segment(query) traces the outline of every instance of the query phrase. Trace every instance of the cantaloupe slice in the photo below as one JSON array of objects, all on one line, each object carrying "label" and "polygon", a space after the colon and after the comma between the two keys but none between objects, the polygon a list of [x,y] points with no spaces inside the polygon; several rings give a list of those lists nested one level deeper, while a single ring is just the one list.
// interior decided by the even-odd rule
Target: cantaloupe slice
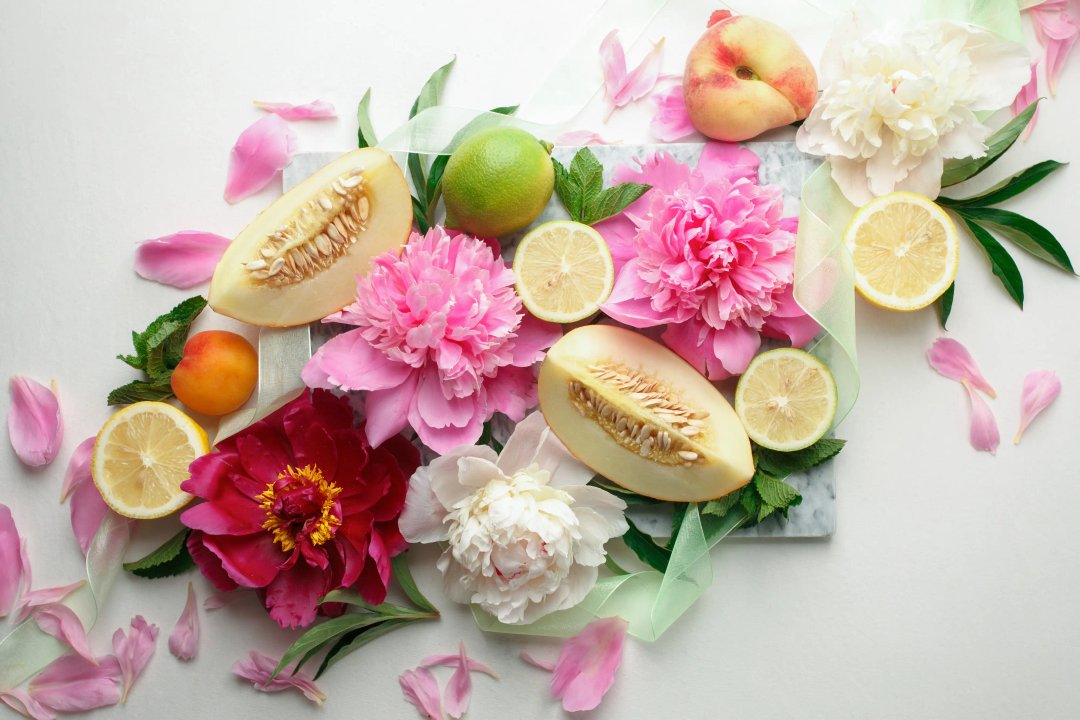
[{"label": "cantaloupe slice", "polygon": [[669,501],[702,501],[723,496],[747,484],[753,476],[754,466],[749,439],[732,407],[711,383],[675,353],[651,339],[620,327],[593,325],[576,328],[557,342],[550,350],[539,372],[539,403],[550,428],[579,460],[611,481],[642,495]]},{"label": "cantaloupe slice", "polygon": [[354,150],[335,160],[276,200],[233,240],[216,269],[209,291],[209,305],[217,312],[251,324],[282,327],[298,325],[321,319],[350,303],[355,295],[357,274],[366,273],[374,257],[390,249],[399,248],[407,241],[412,223],[411,199],[405,177],[390,155],[376,148]]}]

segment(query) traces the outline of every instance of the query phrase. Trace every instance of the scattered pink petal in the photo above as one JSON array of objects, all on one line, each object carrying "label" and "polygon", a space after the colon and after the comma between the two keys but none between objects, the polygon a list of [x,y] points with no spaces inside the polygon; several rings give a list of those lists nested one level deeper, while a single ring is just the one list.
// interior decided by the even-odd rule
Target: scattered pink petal
[{"label": "scattered pink petal", "polygon": [[429,669],[421,667],[416,669],[403,671],[399,677],[399,683],[406,701],[415,706],[422,717],[431,720],[443,720],[443,714],[438,683],[434,675]]},{"label": "scattered pink petal", "polygon": [[962,383],[968,393],[971,405],[970,444],[977,450],[988,452],[993,455],[995,454],[1000,442],[1000,436],[996,420],[991,409],[984,398],[973,388],[970,382],[966,380]]},{"label": "scattered pink petal", "polygon": [[461,717],[468,709],[471,697],[472,687],[470,668],[470,661],[466,654],[463,642],[459,646],[458,664],[446,687],[444,697],[444,704],[447,714],[455,720]]},{"label": "scattered pink petal", "polygon": [[1014,444],[1019,444],[1023,435],[1030,423],[1058,397],[1062,388],[1060,378],[1051,370],[1036,370],[1028,374],[1024,380],[1021,403],[1021,418],[1019,427],[1014,439]]},{"label": "scattered pink petal", "polygon": [[579,130],[577,131],[569,131],[562,133],[555,138],[554,144],[558,146],[569,146],[606,145],[611,143],[605,140],[599,135],[591,131],[585,130]]},{"label": "scattered pink petal", "polygon": [[149,623],[140,615],[136,615],[131,621],[129,631],[126,635],[122,629],[116,629],[112,639],[115,656],[121,670],[122,688],[122,703],[126,698],[134,683],[142,673],[154,653],[159,630],[157,626]]},{"label": "scattered pink petal", "polygon": [[58,400],[54,388],[50,389],[31,379],[20,376],[12,376],[9,385],[12,401],[8,416],[8,430],[11,444],[21,462],[31,467],[39,467],[51,463],[59,451],[63,436],[63,424]]},{"label": "scattered pink petal", "polygon": [[208,282],[212,277],[217,264],[231,240],[216,234],[200,231],[181,231],[176,233],[142,242],[136,252],[135,271],[143,278],[181,289],[186,289]]},{"label": "scattered pink petal", "polygon": [[939,338],[932,345],[927,354],[928,360],[931,367],[940,374],[950,379],[960,382],[967,382],[975,388],[985,393],[991,397],[996,397],[996,393],[987,380],[983,377],[971,355],[963,345],[957,341],[947,338]]},{"label": "scattered pink petal", "polygon": [[90,466],[95,437],[91,436],[80,443],[73,452],[69,461],[62,487],[60,501],[64,502],[77,486],[91,479]]},{"label": "scattered pink petal", "polygon": [[206,598],[203,603],[203,608],[208,611],[214,611],[232,603],[239,597],[239,593],[230,592],[224,593],[215,593]]},{"label": "scattered pink petal", "polygon": [[521,659],[528,664],[545,671],[553,672],[556,666],[556,663],[551,661],[544,661],[536,658],[523,650],[520,654]]},{"label": "scattered pink petal", "polygon": [[30,696],[40,704],[52,710],[65,713],[81,712],[114,705],[121,700],[121,672],[117,659],[111,656],[104,656],[92,662],[76,654],[71,654],[62,657],[50,664],[30,681],[28,688]]},{"label": "scattered pink petal", "polygon": [[322,704],[326,696],[314,683],[308,675],[302,672],[291,673],[282,673],[270,680],[271,675],[277,664],[274,660],[256,651],[251,651],[247,658],[236,661],[232,667],[232,672],[239,677],[252,682],[255,689],[261,692],[272,693],[294,688],[300,690],[306,698],[317,704]]},{"label": "scattered pink petal", "polygon": [[11,611],[22,590],[29,585],[29,566],[25,556],[25,545],[22,541],[10,510],[6,505],[0,504],[0,617],[6,617]]},{"label": "scattered pink petal", "polygon": [[70,512],[71,524],[74,534],[82,552],[85,556],[93,540],[105,517],[113,512],[102,498],[96,485],[92,481],[82,483],[75,488],[70,501]]},{"label": "scattered pink petal", "polygon": [[288,121],[323,119],[337,118],[335,107],[329,102],[321,100],[315,100],[302,105],[295,105],[283,103],[254,101],[254,105],[262,110],[276,115]]},{"label": "scattered pink petal", "polygon": [[643,97],[652,90],[658,79],[664,39],[659,40],[638,66],[628,72],[623,48],[617,37],[618,31],[613,29],[603,40],[600,47],[600,55],[604,78],[606,94],[612,105],[611,111]]},{"label": "scattered pink petal", "polygon": [[[1020,114],[1038,99],[1038,90],[1037,73],[1038,61],[1031,63],[1031,77],[1028,83],[1024,85],[1018,93],[1011,106],[1012,113],[1014,117]],[[1038,117],[1039,110],[1037,107],[1030,121],[1025,129],[1022,137],[1026,141],[1032,132],[1036,124]]]},{"label": "scattered pink petal", "polygon": [[[460,661],[460,656],[457,654],[443,654],[437,655],[427,656],[420,661],[419,666],[428,668],[440,666],[447,667],[457,667]],[[472,658],[467,658],[468,662],[468,668],[470,672],[479,672],[488,675],[493,678],[498,679],[498,674],[487,665]]]},{"label": "scattered pink petal", "polygon": [[655,136],[664,142],[673,142],[692,134],[696,131],[689,118],[685,103],[682,83],[679,82],[667,90],[657,94],[652,98],[657,107],[649,128]]},{"label": "scattered pink petal", "polygon": [[270,114],[258,120],[242,132],[231,151],[229,171],[224,197],[227,202],[234,203],[257,192],[268,185],[283,168],[288,165],[296,146],[296,135],[278,115]]},{"label": "scattered pink petal", "polygon": [[36,700],[25,690],[15,688],[5,691],[0,691],[0,700],[20,714],[34,720],[55,720],[56,716],[47,708]]},{"label": "scattered pink petal", "polygon": [[614,682],[616,672],[621,662],[623,645],[628,625],[624,619],[613,617],[592,622],[579,634],[564,644],[553,672],[551,690],[554,697],[562,700],[564,710],[571,712],[591,710],[597,707]]},{"label": "scattered pink petal", "polygon": [[33,612],[33,617],[38,626],[42,631],[66,644],[76,653],[93,664],[98,664],[89,646],[84,626],[81,621],[70,607],[57,603],[39,607]]},{"label": "scattered pink petal", "polygon": [[1046,50],[1046,71],[1050,93],[1056,97],[1058,78],[1070,53],[1080,34],[1080,24],[1068,7],[1068,0],[1047,0],[1029,9],[1032,14],[1037,38]]},{"label": "scattered pink petal", "polygon": [[66,585],[45,588],[25,593],[19,601],[16,607],[19,611],[18,619],[23,619],[36,607],[58,603],[71,593],[86,584],[87,580],[83,579]]},{"label": "scattered pink petal", "polygon": [[198,607],[192,583],[189,581],[187,601],[184,609],[170,635],[168,643],[170,651],[177,658],[186,661],[192,660],[197,652],[200,634],[200,627],[198,615]]}]

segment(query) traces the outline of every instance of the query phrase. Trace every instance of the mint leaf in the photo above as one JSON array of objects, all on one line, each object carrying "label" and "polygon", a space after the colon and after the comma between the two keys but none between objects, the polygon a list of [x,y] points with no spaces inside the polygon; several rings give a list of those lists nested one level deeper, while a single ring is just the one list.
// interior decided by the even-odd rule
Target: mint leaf
[{"label": "mint leaf", "polygon": [[603,189],[603,167],[589,148],[585,147],[576,152],[568,171],[558,160],[552,159],[555,175],[555,191],[572,220],[591,225],[619,213],[649,190],[652,186],[634,183],[623,183],[607,189]]},{"label": "mint leaf", "polygon": [[701,513],[721,517],[727,515],[729,511],[740,504],[743,489],[738,489],[720,498],[708,502],[701,507]]},{"label": "mint leaf", "polygon": [[939,317],[940,323],[943,329],[946,329],[947,323],[951,313],[955,290],[955,280],[938,299],[935,304]]},{"label": "mint leaf", "polygon": [[665,572],[671,557],[671,551],[658,545],[652,537],[642,531],[627,517],[628,529],[622,539],[641,561],[661,572]]},{"label": "mint leaf", "polygon": [[123,564],[124,570],[140,577],[154,579],[174,576],[195,568],[195,564],[187,549],[186,541],[191,531],[185,528],[149,554],[138,560]]},{"label": "mint leaf", "polygon": [[812,445],[802,450],[791,452],[780,452],[766,449],[759,446],[755,448],[755,453],[758,469],[778,478],[783,478],[793,474],[806,471],[830,459],[840,452],[846,443],[843,439],[823,438]]},{"label": "mint leaf", "polygon": [[[149,382],[135,381],[115,389],[108,395],[108,404],[112,405],[129,403],[145,399],[160,399],[171,396],[170,380],[173,369],[179,364],[191,325],[207,305],[206,299],[201,296],[194,296],[181,302],[171,310],[152,321],[143,332],[132,332],[132,341],[136,355],[117,355],[118,359],[137,369],[143,370]],[[158,396],[167,391],[168,395]]]},{"label": "mint leaf", "polygon": [[604,191],[587,205],[582,222],[591,225],[618,214],[649,190],[651,186],[646,184],[630,183],[623,183]]},{"label": "mint leaf", "polygon": [[1016,263],[1004,247],[984,228],[968,215],[960,213],[962,218],[972,235],[983,248],[989,260],[993,274],[998,277],[1005,289],[1018,305],[1023,308],[1024,296],[1023,281]]},{"label": "mint leaf", "polygon": [[[753,485],[748,485],[743,490],[739,499],[740,504],[751,518],[756,522],[756,517],[759,512],[761,504],[761,499]],[[746,523],[749,525],[754,523]]]},{"label": "mint leaf", "polygon": [[360,101],[357,108],[358,135],[358,148],[372,147],[377,145],[377,140],[369,112],[371,90],[369,87],[365,92]]},{"label": "mint leaf", "polygon": [[173,394],[170,383],[162,384],[139,380],[132,382],[114,389],[109,394],[107,400],[109,406],[135,403],[143,401],[160,401],[172,398]]},{"label": "mint leaf", "polygon": [[553,167],[555,172],[555,191],[570,216],[574,220],[580,220],[582,213],[583,196],[581,188],[563,165],[557,160],[552,158]]},{"label": "mint leaf", "polygon": [[800,504],[802,500],[800,493],[794,488],[783,481],[759,471],[755,474],[752,483],[763,503],[780,510],[785,511],[791,506]]},{"label": "mint leaf", "polygon": [[945,163],[942,178],[942,187],[952,186],[976,176],[991,165],[1012,146],[1031,120],[1041,98],[1034,102],[988,139],[986,153],[983,157],[950,160]]},{"label": "mint leaf", "polygon": [[576,185],[581,189],[582,199],[582,218],[576,219],[582,219],[586,210],[603,191],[603,168],[591,150],[586,147],[578,151],[572,160],[569,172]]}]

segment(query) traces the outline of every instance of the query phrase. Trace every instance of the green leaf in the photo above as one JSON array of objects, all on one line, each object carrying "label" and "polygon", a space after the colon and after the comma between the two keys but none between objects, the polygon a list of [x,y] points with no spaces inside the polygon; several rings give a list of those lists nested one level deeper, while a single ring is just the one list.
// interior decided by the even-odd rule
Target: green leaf
[{"label": "green leaf", "polygon": [[331,667],[349,654],[369,643],[407,624],[412,621],[405,619],[389,619],[374,625],[347,633],[341,636],[330,647],[320,664],[318,669],[314,675],[314,679],[318,679]]},{"label": "green leaf", "polygon": [[503,448],[502,443],[495,439],[493,435],[491,421],[483,423],[481,436],[477,443],[479,445],[486,445],[492,448],[497,453],[501,452]]},{"label": "green leaf", "polygon": [[127,404],[143,401],[164,401],[174,396],[170,385],[140,380],[136,380],[112,390],[107,397],[107,404],[111,406]]},{"label": "green leaf", "polygon": [[760,510],[761,504],[761,499],[753,485],[750,485],[740,494],[740,504],[745,510],[749,517],[756,522],[756,518]]},{"label": "green leaf", "polygon": [[672,534],[666,546],[669,551],[673,550],[687,512],[690,503],[682,502],[672,504]]},{"label": "green leaf", "polygon": [[762,472],[756,472],[752,481],[755,488],[764,503],[776,509],[786,511],[791,506],[800,504],[802,500],[801,494],[793,487],[783,481]]},{"label": "green leaf", "polygon": [[453,66],[456,61],[456,57],[451,59],[448,63],[434,71],[425,83],[410,110],[409,119],[411,119],[424,110],[438,105],[441,94]]},{"label": "green leaf", "polygon": [[[755,519],[755,523],[759,523],[775,512],[781,509],[766,503],[762,503],[758,511],[758,515]],[[785,512],[785,518],[786,516],[786,510]]]},{"label": "green leaf", "polygon": [[756,446],[757,467],[768,474],[781,479],[790,475],[808,470],[830,459],[839,453],[846,443],[845,439],[823,438],[812,445],[802,450],[791,452],[779,452]]},{"label": "green leaf", "polygon": [[360,613],[351,613],[330,619],[312,627],[303,634],[288,648],[271,675],[271,680],[279,674],[284,668],[305,656],[309,658],[314,654],[309,652],[315,648],[321,648],[345,633],[380,623],[387,619],[397,617],[390,615],[362,612]]},{"label": "green leaf", "polygon": [[622,537],[627,546],[636,554],[641,561],[661,572],[665,572],[671,556],[671,551],[658,545],[652,537],[642,531],[627,516],[628,530]]},{"label": "green leaf", "polygon": [[603,167],[589,148],[585,147],[578,151],[573,158],[569,169],[569,173],[575,185],[581,189],[582,199],[582,210],[583,216],[603,190]]},{"label": "green leaf", "polygon": [[[172,395],[169,385],[173,369],[179,364],[191,324],[206,306],[207,300],[201,296],[194,296],[183,301],[168,312],[158,317],[141,333],[132,332],[132,343],[137,353],[133,356],[117,355],[118,359],[137,369],[143,370],[150,382],[137,381],[114,389],[109,395],[108,401],[110,405],[121,404],[146,399],[162,399]],[[166,388],[169,394],[162,395]]]},{"label": "green leaf", "polygon": [[[425,232],[431,223],[427,213],[429,204],[425,171],[422,157],[415,153],[409,153],[407,157],[407,165],[416,195],[414,199],[414,214],[417,218],[417,223],[421,228],[421,232]],[[420,112],[434,106],[438,105],[442,91],[456,58],[434,71],[425,83],[410,110],[409,115],[410,120]]]},{"label": "green leaf", "polygon": [[993,273],[997,276],[1008,293],[1022,309],[1024,298],[1023,281],[1015,262],[1002,245],[985,229],[973,220],[962,214],[965,223],[972,235],[983,248],[990,262]]},{"label": "green leaf", "polygon": [[1038,99],[988,139],[986,155],[980,158],[970,158],[946,161],[942,178],[942,188],[954,185],[974,177],[990,166],[1011,147],[1032,119],[1039,102]]},{"label": "green leaf", "polygon": [[635,493],[615,484],[601,476],[597,475],[588,484],[604,490],[617,496],[629,505],[653,505],[658,504],[662,501]]},{"label": "green leaf", "polygon": [[358,136],[358,148],[373,147],[378,144],[376,135],[371,121],[369,111],[371,94],[371,90],[369,87],[365,92],[360,101],[357,108]]},{"label": "green leaf", "polygon": [[1022,171],[999,183],[981,194],[971,197],[959,199],[939,197],[937,201],[941,205],[953,207],[985,207],[995,205],[1018,195],[1039,182],[1056,170],[1068,164],[1050,160],[1036,164]]},{"label": "green leaf", "polygon": [[952,308],[955,290],[955,280],[938,299],[935,303],[939,318],[940,324],[945,330]]},{"label": "green leaf", "polygon": [[426,233],[430,226],[427,217],[427,210],[426,205],[422,204],[418,198],[412,196],[413,213],[415,221],[421,234]]},{"label": "green leaf", "polygon": [[1066,251],[1051,232],[1035,221],[1010,211],[999,209],[966,207],[953,209],[966,220],[974,221],[986,228],[1003,236],[1037,258],[1070,273],[1074,273],[1073,265]]},{"label": "green leaf", "polygon": [[195,564],[187,549],[186,541],[191,531],[185,528],[149,554],[138,560],[123,564],[123,569],[137,576],[150,579],[155,579],[174,576],[195,568]]},{"label": "green leaf", "polygon": [[395,579],[408,599],[419,608],[433,614],[438,615],[438,611],[435,607],[421,592],[415,582],[408,564],[405,552],[392,558],[392,571]]},{"label": "green leaf", "polygon": [[580,221],[582,214],[582,208],[583,196],[580,188],[565,167],[557,160],[552,158],[553,167],[555,172],[555,192],[566,209],[572,220]]},{"label": "green leaf", "polygon": [[742,489],[738,489],[720,498],[708,502],[703,505],[701,509],[701,514],[711,515],[721,517],[727,515],[729,511],[739,505],[741,501]]},{"label": "green leaf", "polygon": [[[426,193],[429,200],[435,198],[437,189],[439,188],[446,165],[449,160],[450,155],[440,155],[434,159],[430,168],[427,181]],[[435,210],[429,206],[429,211]]]},{"label": "green leaf", "polygon": [[621,212],[650,189],[652,185],[633,183],[623,183],[603,191],[585,210],[583,222],[591,225],[613,216]]},{"label": "green leaf", "polygon": [[427,198],[425,172],[420,154],[409,153],[407,159],[407,166],[414,186],[414,190],[416,194],[414,198],[414,207],[418,206],[423,208],[424,218],[427,222],[427,208],[428,202]]}]

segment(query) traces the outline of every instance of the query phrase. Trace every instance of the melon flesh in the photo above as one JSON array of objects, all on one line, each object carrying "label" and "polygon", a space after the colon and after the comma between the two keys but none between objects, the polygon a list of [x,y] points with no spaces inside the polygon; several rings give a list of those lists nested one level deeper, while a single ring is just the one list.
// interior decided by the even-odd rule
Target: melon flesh
[{"label": "melon flesh", "polygon": [[539,403],[549,426],[575,457],[599,474],[637,494],[669,501],[694,502],[718,498],[748,484],[755,471],[749,439],[735,412],[720,392],[704,377],[671,350],[635,332],[614,326],[592,325],[573,329],[551,348],[539,372]]},{"label": "melon flesh", "polygon": [[409,189],[400,168],[387,153],[371,147],[344,154],[279,198],[235,238],[217,266],[209,291],[209,305],[217,312],[254,325],[284,327],[310,323],[339,310],[354,299],[357,275],[367,273],[373,258],[389,250],[400,248],[407,241],[413,221]]}]

